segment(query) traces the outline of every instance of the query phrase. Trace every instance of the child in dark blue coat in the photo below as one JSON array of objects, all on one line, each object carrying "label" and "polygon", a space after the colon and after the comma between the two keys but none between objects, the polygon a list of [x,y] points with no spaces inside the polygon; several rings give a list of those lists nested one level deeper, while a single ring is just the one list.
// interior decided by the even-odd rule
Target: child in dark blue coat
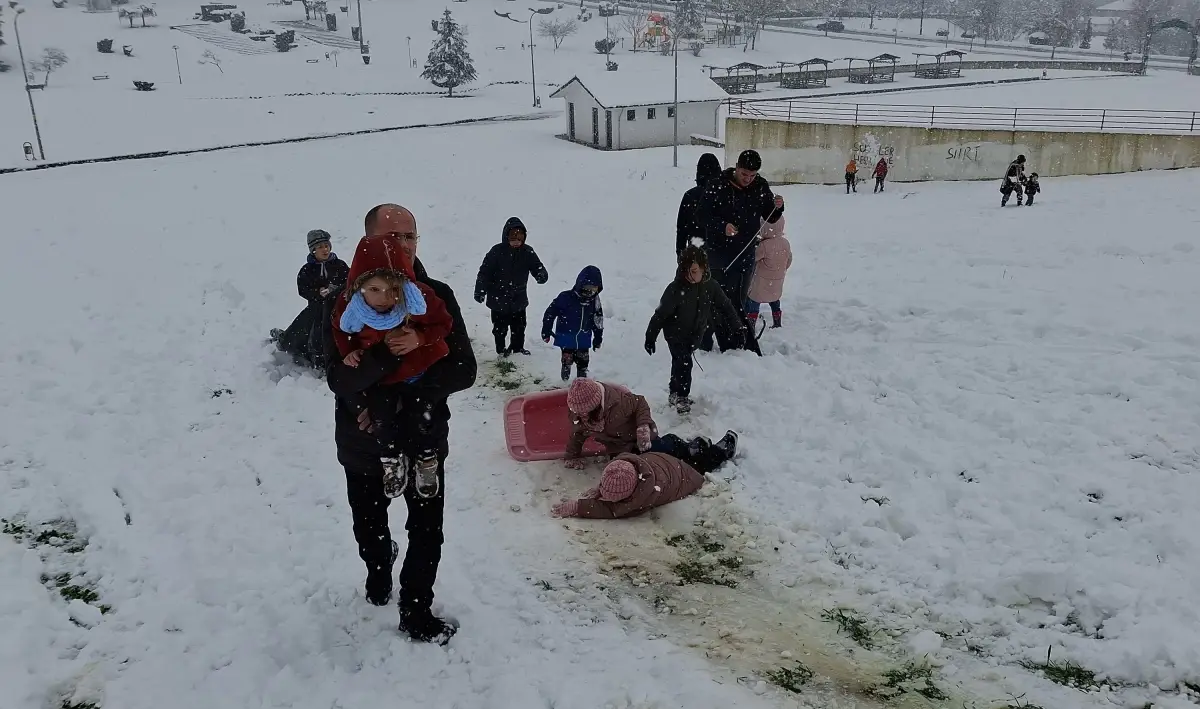
[{"label": "child in dark blue coat", "polygon": [[603,310],[599,295],[603,287],[601,271],[595,266],[589,265],[581,271],[573,289],[561,292],[548,307],[543,317],[542,338],[548,344],[553,338],[555,346],[562,350],[562,362],[561,377],[563,381],[569,381],[572,364],[576,365],[578,378],[587,378],[591,350],[600,348],[603,337]]}]

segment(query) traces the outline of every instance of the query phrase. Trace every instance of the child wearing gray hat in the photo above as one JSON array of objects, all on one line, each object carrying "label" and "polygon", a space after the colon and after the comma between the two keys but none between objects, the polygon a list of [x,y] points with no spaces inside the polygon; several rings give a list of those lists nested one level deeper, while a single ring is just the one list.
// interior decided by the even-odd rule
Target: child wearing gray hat
[{"label": "child wearing gray hat", "polygon": [[336,298],[345,288],[349,273],[349,266],[332,252],[331,238],[328,232],[315,228],[307,233],[306,238],[309,253],[307,261],[297,273],[297,293],[309,303],[286,330],[273,332],[281,350],[288,352],[318,368],[324,368],[324,332],[330,325],[332,306]]}]

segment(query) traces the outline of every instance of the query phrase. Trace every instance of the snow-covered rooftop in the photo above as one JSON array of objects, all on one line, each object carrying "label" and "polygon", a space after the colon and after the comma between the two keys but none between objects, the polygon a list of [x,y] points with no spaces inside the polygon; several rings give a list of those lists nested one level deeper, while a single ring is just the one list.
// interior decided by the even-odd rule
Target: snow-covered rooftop
[{"label": "snow-covered rooftop", "polygon": [[1132,10],[1132,0],[1116,0],[1098,7],[1096,11],[1117,12],[1128,12]]},{"label": "snow-covered rooftop", "polygon": [[[647,72],[640,70],[636,72],[609,71],[577,72],[573,78],[553,93],[550,98],[557,98],[573,82],[578,82],[605,108],[661,105],[671,103],[674,98],[673,63],[664,59],[664,70]],[[725,100],[729,96],[703,72],[685,70],[679,72],[679,102],[684,103]]]}]

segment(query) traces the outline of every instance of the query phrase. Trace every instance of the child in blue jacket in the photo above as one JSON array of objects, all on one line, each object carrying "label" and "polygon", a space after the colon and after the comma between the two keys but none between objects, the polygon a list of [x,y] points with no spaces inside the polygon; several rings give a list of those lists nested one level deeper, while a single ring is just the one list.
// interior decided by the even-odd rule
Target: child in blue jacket
[{"label": "child in blue jacket", "polygon": [[603,340],[603,310],[599,295],[603,287],[601,271],[595,266],[589,265],[581,271],[573,289],[561,292],[546,310],[543,318],[542,339],[548,344],[553,337],[555,346],[562,350],[562,362],[561,377],[563,381],[569,381],[572,364],[576,365],[578,378],[587,378],[591,349],[599,350]]}]

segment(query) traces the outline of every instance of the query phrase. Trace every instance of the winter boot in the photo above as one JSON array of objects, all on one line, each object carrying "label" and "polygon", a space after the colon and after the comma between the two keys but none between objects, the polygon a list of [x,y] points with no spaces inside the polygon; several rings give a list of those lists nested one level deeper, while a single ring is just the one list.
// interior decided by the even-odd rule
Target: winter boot
[{"label": "winter boot", "polygon": [[512,346],[509,351],[510,354],[519,354],[527,356],[531,355],[530,351],[522,347]]},{"label": "winter boot", "polygon": [[279,342],[284,334],[285,330],[278,328],[272,328],[269,333],[271,342]]},{"label": "winter boot", "polygon": [[407,487],[409,474],[407,458],[401,455],[400,457],[388,457],[380,459],[383,469],[383,486],[385,496],[392,499],[402,497]]},{"label": "winter boot", "polygon": [[582,363],[577,363],[577,377],[584,379],[588,378],[588,366]]},{"label": "winter boot", "polygon": [[715,446],[726,454],[730,460],[736,456],[739,438],[739,434],[733,430],[729,430],[721,440]]},{"label": "winter boot", "polygon": [[393,540],[391,544],[391,552],[389,561],[386,566],[369,570],[365,585],[365,599],[374,606],[386,606],[391,600],[393,587],[392,572],[399,551],[398,544]]},{"label": "winter boot", "polygon": [[760,313],[757,311],[753,311],[751,312],[747,312],[746,315],[747,320],[751,326],[752,332],[757,324]]},{"label": "winter boot", "polygon": [[782,327],[782,315],[781,311],[772,311],[772,329],[777,329]]},{"label": "winter boot", "polygon": [[440,482],[438,476],[439,461],[434,451],[430,450],[422,453],[417,459],[414,469],[414,485],[418,496],[424,499],[436,497],[440,491]]},{"label": "winter boot", "polygon": [[565,382],[569,381],[571,377],[571,369],[572,363],[568,360],[564,360],[564,361],[561,367],[561,380]]},{"label": "winter boot", "polygon": [[446,645],[458,630],[458,626],[434,615],[427,609],[418,610],[401,608],[400,615],[399,631],[409,636],[411,640],[416,642],[435,643],[441,646]]}]

